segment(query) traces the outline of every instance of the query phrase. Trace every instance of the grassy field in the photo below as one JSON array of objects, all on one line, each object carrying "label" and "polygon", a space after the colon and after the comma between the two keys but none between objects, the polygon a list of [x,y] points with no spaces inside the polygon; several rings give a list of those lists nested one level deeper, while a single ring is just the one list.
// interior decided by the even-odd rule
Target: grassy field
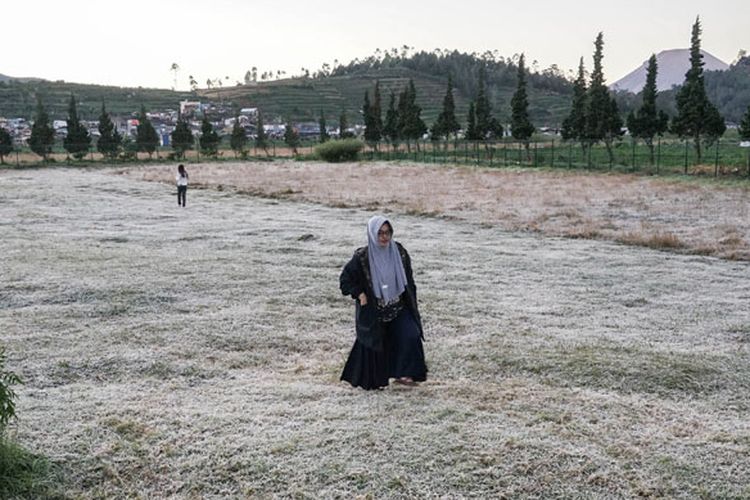
[{"label": "grassy field", "polygon": [[[553,237],[544,232],[505,229],[505,222],[481,219],[479,211],[441,216],[427,205],[417,212],[395,202],[396,185],[370,185],[379,203],[363,205],[357,195],[341,204],[332,178],[329,200],[304,200],[299,190],[272,192],[294,170],[315,176],[315,164],[277,165],[279,181],[266,192],[210,184],[188,191],[188,207],[177,208],[174,187],[111,169],[0,170],[0,340],[8,350],[8,367],[23,376],[13,437],[28,449],[47,455],[62,479],[57,493],[68,498],[634,498],[747,498],[750,494],[750,311],[750,263],[661,251],[604,240]],[[353,305],[338,292],[337,276],[355,247],[363,244],[367,217],[384,207],[392,215],[396,236],[411,252],[426,331],[429,380],[420,386],[365,393],[337,381],[353,337]],[[383,178],[383,165],[344,165],[361,179]],[[726,190],[702,187],[705,215]],[[484,190],[463,192],[466,207],[485,205]],[[571,192],[571,178],[556,178],[560,198]],[[464,171],[444,169],[459,182],[468,183]],[[193,166],[190,177],[199,180],[203,171]],[[404,165],[404,177],[419,175]]]}]

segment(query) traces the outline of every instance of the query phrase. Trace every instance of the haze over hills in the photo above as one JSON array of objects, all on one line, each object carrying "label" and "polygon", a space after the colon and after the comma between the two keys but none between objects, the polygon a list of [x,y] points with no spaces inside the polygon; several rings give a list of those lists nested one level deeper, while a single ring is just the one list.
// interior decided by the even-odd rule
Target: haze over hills
[{"label": "haze over hills", "polygon": [[[383,111],[387,107],[390,91],[398,95],[411,78],[417,89],[417,102],[422,108],[422,116],[428,126],[432,125],[441,109],[448,76],[453,78],[456,117],[465,124],[469,103],[476,97],[479,68],[486,67],[487,94],[493,106],[493,115],[506,125],[510,119],[510,100],[516,88],[517,68],[512,58],[462,53],[457,51],[435,51],[381,56],[374,55],[308,75],[274,80],[254,81],[241,85],[177,91],[162,89],[114,87],[0,75],[0,117],[33,119],[39,97],[52,119],[65,119],[71,93],[77,98],[79,115],[86,120],[98,119],[103,102],[109,112],[120,117],[131,116],[144,106],[150,113],[176,109],[180,100],[196,100],[224,107],[229,115],[241,108],[259,107],[268,120],[316,121],[322,113],[329,122],[336,122],[343,111],[351,123],[360,123],[363,98],[365,91],[372,93],[375,82],[380,80]],[[738,123],[750,103],[750,57],[742,57],[730,67],[704,51],[707,94],[729,122]],[[569,112],[572,94],[572,83],[557,67],[528,74],[529,113],[536,127],[558,127]],[[659,54],[659,107],[672,116],[676,114],[674,85],[682,85],[689,63],[689,50],[666,50]],[[639,106],[639,93],[645,82],[645,65],[612,85],[624,90],[615,94],[622,116]]]},{"label": "haze over hills", "polygon": [[[684,81],[686,73],[690,67],[690,49],[672,49],[662,51],[656,55],[658,68],[657,77],[657,91],[669,90],[674,86],[681,85]],[[645,86],[648,62],[648,58],[641,66],[619,80],[610,85],[610,89],[638,93]],[[729,65],[707,52],[702,50],[704,66],[704,71],[723,71],[728,69]]]}]

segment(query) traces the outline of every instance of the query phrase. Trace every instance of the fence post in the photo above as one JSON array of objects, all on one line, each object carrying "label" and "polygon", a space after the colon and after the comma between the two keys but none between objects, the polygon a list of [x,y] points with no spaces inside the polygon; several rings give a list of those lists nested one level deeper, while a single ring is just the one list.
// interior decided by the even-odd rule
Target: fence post
[{"label": "fence post", "polygon": [[569,145],[568,167],[568,169],[571,169],[572,167],[572,154],[573,146],[572,141]]},{"label": "fence post", "polygon": [[659,136],[657,144],[657,150],[656,167],[656,171],[657,175],[659,175],[660,165],[660,153],[661,139]]},{"label": "fence post", "polygon": [[538,167],[538,155],[537,146],[538,144],[535,140],[534,147],[534,167]]},{"label": "fence post", "polygon": [[551,158],[550,167],[553,168],[554,168],[555,156],[555,141],[553,137],[551,144]]},{"label": "fence post", "polygon": [[631,167],[632,171],[635,171],[635,158],[636,144],[636,140],[634,139],[632,140],[631,141],[632,146],[631,163]]},{"label": "fence post", "polygon": [[718,177],[719,156],[720,139],[717,139],[716,145],[715,160],[715,165],[714,178]]},{"label": "fence post", "polygon": [[684,168],[684,174],[687,175],[688,173],[688,141],[689,140],[685,139],[685,149]]}]

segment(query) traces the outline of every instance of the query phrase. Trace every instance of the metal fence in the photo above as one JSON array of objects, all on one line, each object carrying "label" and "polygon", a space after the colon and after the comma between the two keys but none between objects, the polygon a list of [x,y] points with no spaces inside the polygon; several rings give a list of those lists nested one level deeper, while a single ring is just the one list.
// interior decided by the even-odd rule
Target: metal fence
[{"label": "metal fence", "polygon": [[[489,167],[540,167],[560,169],[586,169],[603,171],[636,172],[655,174],[677,174],[750,177],[750,147],[742,147],[739,142],[725,139],[702,145],[700,160],[692,140],[658,139],[650,147],[642,141],[625,139],[612,145],[611,151],[601,144],[585,147],[571,141],[549,140],[525,143],[513,141],[427,141],[366,143],[359,157],[365,161],[411,161],[424,163],[474,165]],[[223,142],[217,156],[207,157],[196,148],[186,153],[185,161],[213,161],[249,159],[312,158],[318,141],[302,141],[295,152],[281,141],[269,141],[267,149],[260,149],[250,143],[245,154],[240,156],[228,148],[227,142]],[[151,154],[131,152],[114,161],[120,162],[154,160],[159,161],[176,160],[171,147],[159,147]],[[6,164],[21,166],[41,163],[41,158],[27,150],[15,151],[5,157]],[[59,147],[49,157],[54,161],[77,162]],[[88,162],[108,161],[92,147],[82,160]]]}]

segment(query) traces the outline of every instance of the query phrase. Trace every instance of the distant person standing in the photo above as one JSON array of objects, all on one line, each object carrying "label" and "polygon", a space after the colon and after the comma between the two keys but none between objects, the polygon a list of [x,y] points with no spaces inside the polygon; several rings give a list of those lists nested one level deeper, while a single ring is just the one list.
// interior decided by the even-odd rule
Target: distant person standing
[{"label": "distant person standing", "polygon": [[176,176],[177,189],[178,201],[178,206],[182,206],[185,207],[186,203],[186,194],[188,183],[188,175],[183,164],[178,165],[178,172]]}]

